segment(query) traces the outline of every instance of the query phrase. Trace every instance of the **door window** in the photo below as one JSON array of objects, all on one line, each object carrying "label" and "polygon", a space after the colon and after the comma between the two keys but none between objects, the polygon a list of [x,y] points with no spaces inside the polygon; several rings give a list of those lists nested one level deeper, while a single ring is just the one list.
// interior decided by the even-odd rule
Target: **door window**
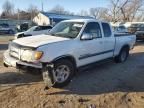
[{"label": "door window", "polygon": [[85,33],[87,33],[93,36],[93,38],[101,38],[102,36],[100,27],[99,23],[95,22],[91,22],[87,24],[85,29],[84,32]]},{"label": "door window", "polygon": [[111,29],[108,23],[102,23],[103,33],[104,31],[104,37],[111,37],[112,35]]}]

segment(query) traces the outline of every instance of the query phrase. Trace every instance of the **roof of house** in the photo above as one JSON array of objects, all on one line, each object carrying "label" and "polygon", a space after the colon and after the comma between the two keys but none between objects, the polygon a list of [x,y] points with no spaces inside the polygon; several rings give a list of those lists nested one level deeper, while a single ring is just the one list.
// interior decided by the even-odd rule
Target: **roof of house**
[{"label": "roof of house", "polygon": [[89,16],[85,16],[71,15],[59,14],[46,12],[41,12],[42,14],[50,18],[55,19],[93,19],[95,18]]}]

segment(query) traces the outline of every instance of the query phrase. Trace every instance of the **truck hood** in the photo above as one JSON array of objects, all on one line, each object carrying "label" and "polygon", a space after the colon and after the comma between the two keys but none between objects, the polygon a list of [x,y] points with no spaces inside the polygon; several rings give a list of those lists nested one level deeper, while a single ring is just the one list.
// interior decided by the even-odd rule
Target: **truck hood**
[{"label": "truck hood", "polygon": [[38,36],[34,36],[26,37],[14,40],[13,42],[23,46],[34,47],[35,48],[40,46],[43,45],[51,43],[53,43],[62,41],[71,40],[67,38],[53,36],[49,35],[36,35]]},{"label": "truck hood", "polygon": [[17,36],[24,33],[25,32],[19,32],[14,35]]}]

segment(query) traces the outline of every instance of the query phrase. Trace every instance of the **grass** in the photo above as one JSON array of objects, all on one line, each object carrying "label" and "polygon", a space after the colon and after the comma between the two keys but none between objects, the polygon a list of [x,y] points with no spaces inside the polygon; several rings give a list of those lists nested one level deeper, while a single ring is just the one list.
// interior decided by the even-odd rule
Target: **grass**
[{"label": "grass", "polygon": [[0,35],[0,42],[9,42],[9,41],[14,39],[14,36],[2,35]]}]

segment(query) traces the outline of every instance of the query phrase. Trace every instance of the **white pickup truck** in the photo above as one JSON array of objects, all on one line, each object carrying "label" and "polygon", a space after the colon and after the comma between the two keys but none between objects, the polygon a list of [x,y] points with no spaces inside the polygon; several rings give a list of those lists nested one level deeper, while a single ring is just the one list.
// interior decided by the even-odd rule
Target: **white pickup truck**
[{"label": "white pickup truck", "polygon": [[14,40],[9,44],[9,48],[4,54],[4,65],[7,67],[11,66],[19,69],[23,69],[34,70],[34,69],[42,71],[44,80],[47,86],[54,86],[61,87],[67,85],[71,81],[72,77],[76,71],[77,68],[102,60],[109,58],[113,58],[118,63],[126,61],[129,54],[129,50],[133,48],[136,40],[136,36],[129,34],[114,34],[111,27],[108,22],[99,21],[92,19],[79,19],[75,20],[69,20],[63,21],[58,24],[50,31],[49,35],[41,35],[34,37],[32,36]]}]

